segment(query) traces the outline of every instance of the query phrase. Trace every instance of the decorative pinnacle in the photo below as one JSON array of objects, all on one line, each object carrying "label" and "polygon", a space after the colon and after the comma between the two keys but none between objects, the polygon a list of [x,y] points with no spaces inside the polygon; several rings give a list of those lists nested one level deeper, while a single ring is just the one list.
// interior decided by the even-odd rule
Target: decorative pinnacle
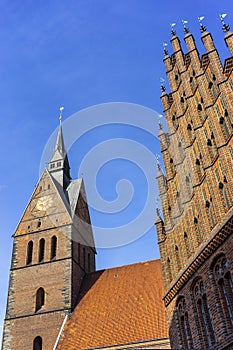
[{"label": "decorative pinnacle", "polygon": [[160,83],[162,92],[165,92],[166,90],[164,83],[165,81],[161,76],[160,78]]},{"label": "decorative pinnacle", "polygon": [[159,162],[159,158],[162,157],[158,154],[156,154],[157,166],[159,171],[160,170],[161,172],[161,167]]},{"label": "decorative pinnacle", "polygon": [[160,216],[160,209],[158,208],[156,208],[156,213],[159,218]]},{"label": "decorative pinnacle", "polygon": [[161,123],[162,122],[160,122],[163,117],[163,115],[159,114],[158,113],[157,118],[160,126]]},{"label": "decorative pinnacle", "polygon": [[222,29],[224,32],[228,32],[230,30],[230,26],[225,23],[224,19],[227,15],[226,12],[225,14],[221,14],[219,15],[221,22],[223,26]]},{"label": "decorative pinnacle", "polygon": [[167,56],[168,55],[168,51],[166,47],[168,46],[168,44],[164,42],[163,42],[164,56]]},{"label": "decorative pinnacle", "polygon": [[182,23],[184,28],[184,32],[185,34],[189,33],[189,30],[187,26],[185,26],[189,23],[188,22],[187,20],[183,20],[182,18]]},{"label": "decorative pinnacle", "polygon": [[199,17],[198,16],[198,20],[200,25],[201,34],[202,33],[206,31],[206,27],[203,25],[202,21],[203,21],[205,17],[203,16]]},{"label": "decorative pinnacle", "polygon": [[176,25],[176,23],[172,23],[170,24],[172,36],[173,34],[175,37],[176,33],[176,32],[174,28]]},{"label": "decorative pinnacle", "polygon": [[61,123],[63,118],[62,117],[62,113],[64,109],[64,107],[61,107],[59,108],[60,112],[60,117],[59,115],[60,125]]}]

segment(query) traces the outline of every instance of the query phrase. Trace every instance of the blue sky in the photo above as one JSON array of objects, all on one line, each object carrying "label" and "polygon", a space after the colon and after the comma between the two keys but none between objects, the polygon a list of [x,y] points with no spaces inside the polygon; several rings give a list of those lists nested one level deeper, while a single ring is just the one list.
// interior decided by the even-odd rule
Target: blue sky
[{"label": "blue sky", "polygon": [[[12,241],[11,237],[38,179],[42,154],[48,140],[58,124],[59,106],[65,106],[64,119],[85,108],[95,105],[111,102],[122,102],[138,104],[162,113],[159,78],[164,76],[162,41],[170,41],[170,30],[169,23],[177,23],[176,30],[183,43],[182,18],[189,21],[190,31],[195,35],[200,54],[205,53],[201,42],[197,17],[205,15],[204,22],[214,38],[222,60],[230,55],[224,43],[221,25],[218,17],[219,13],[229,13],[225,21],[233,27],[232,0],[178,1],[165,0],[160,2],[152,0],[95,0],[8,1],[0,0],[0,77],[1,120],[0,137],[1,142],[0,185],[1,206],[0,221],[2,243],[0,247],[0,325],[4,319]],[[91,210],[93,225],[108,227],[129,223],[143,208],[148,189],[147,174],[152,178],[156,175],[155,163],[140,168],[128,160],[121,160],[116,157],[113,161],[107,162],[98,173],[96,185],[101,196],[107,201],[113,201],[117,198],[116,183],[122,179],[128,179],[134,188],[132,194],[128,183],[126,187],[133,196],[125,210],[113,215],[100,213],[97,208]],[[149,133],[129,125],[112,125],[96,128],[79,139],[70,150],[70,161],[73,179],[77,176],[82,159],[95,145],[113,138],[130,140],[142,145],[154,154],[159,153],[159,145],[157,139],[152,137],[156,129],[157,121],[155,117],[155,130]],[[154,229],[151,229],[133,243],[114,249],[98,249],[97,267],[102,268],[136,262],[159,257]],[[85,167],[84,179],[87,183],[87,196],[92,197],[89,183],[88,167]],[[148,220],[154,222],[153,209]],[[155,183],[151,191],[156,195]],[[132,141],[128,147],[135,147]]]}]

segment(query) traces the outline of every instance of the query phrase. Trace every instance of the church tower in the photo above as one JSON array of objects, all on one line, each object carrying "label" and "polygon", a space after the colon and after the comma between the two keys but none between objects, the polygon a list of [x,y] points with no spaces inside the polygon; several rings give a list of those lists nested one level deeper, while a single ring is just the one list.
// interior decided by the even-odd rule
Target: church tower
[{"label": "church tower", "polygon": [[83,277],[87,273],[95,271],[95,247],[83,181],[83,179],[71,180],[69,163],[65,148],[61,120],[53,155],[48,165],[40,179],[32,195],[14,234],[14,238],[6,315],[4,325],[3,341],[2,350],[53,350],[66,315],[74,309]]},{"label": "church tower", "polygon": [[164,300],[167,311],[170,338],[172,349],[233,349],[233,253],[232,249],[233,211],[233,102],[233,34],[225,23],[223,14],[221,18],[225,35],[225,40],[231,55],[222,65],[212,37],[202,23],[204,18],[199,18],[201,29],[201,36],[206,52],[200,57],[193,37],[184,21],[184,40],[187,47],[187,54],[183,52],[180,41],[173,27],[171,42],[174,52],[170,57],[165,46],[164,61],[170,86],[169,94],[163,85],[161,98],[167,123],[167,134],[160,125],[159,136],[166,174],[159,168],[157,176],[163,214],[163,218],[157,213],[156,224],[165,288]]}]

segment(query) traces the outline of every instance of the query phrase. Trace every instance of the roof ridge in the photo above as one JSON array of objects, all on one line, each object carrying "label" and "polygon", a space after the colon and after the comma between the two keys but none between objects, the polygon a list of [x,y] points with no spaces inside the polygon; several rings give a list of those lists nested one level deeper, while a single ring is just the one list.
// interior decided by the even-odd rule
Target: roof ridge
[{"label": "roof ridge", "polygon": [[123,265],[107,268],[105,268],[91,272],[87,273],[86,275],[88,276],[95,273],[104,271],[109,270],[119,269],[122,268],[122,269],[126,267],[136,265],[150,263],[158,261],[160,261],[160,260],[158,257],[157,259],[149,260],[133,263]]}]

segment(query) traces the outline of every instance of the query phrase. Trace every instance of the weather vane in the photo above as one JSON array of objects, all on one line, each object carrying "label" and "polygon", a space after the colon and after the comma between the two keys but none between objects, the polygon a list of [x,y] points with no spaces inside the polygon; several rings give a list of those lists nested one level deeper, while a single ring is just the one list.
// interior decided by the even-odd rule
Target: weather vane
[{"label": "weather vane", "polygon": [[206,29],[207,28],[203,25],[202,21],[203,21],[205,17],[204,16],[200,16],[199,18],[198,16],[199,25],[200,23],[201,32],[204,32]]},{"label": "weather vane", "polygon": [[228,32],[230,29],[229,25],[227,25],[224,20],[224,19],[227,15],[225,12],[224,14],[220,14],[219,16],[222,24],[224,26],[222,28],[224,32]]},{"label": "weather vane", "polygon": [[[156,208],[156,213],[159,218],[160,216],[160,209],[158,208]],[[158,205],[158,202],[157,203]]]},{"label": "weather vane", "polygon": [[188,28],[186,25],[188,24],[188,21],[187,20],[183,20],[182,18],[182,22],[184,29],[185,34],[189,33],[189,29]]},{"label": "weather vane", "polygon": [[176,32],[174,28],[176,25],[176,23],[172,23],[170,24],[172,35],[176,35]]},{"label": "weather vane", "polygon": [[165,42],[163,42],[163,48],[165,57],[167,54],[168,56],[168,52],[167,48],[168,44]]},{"label": "weather vane", "polygon": [[159,160],[161,156],[159,154],[155,154],[157,155],[155,156],[157,161],[157,165],[160,166],[159,161]]},{"label": "weather vane", "polygon": [[161,77],[160,78],[160,83],[162,92],[165,92],[166,90],[164,83],[165,83],[165,79]]},{"label": "weather vane", "polygon": [[60,114],[59,119],[61,124],[62,118],[62,113],[64,109],[64,107],[60,107],[59,110],[60,110]]},{"label": "weather vane", "polygon": [[225,23],[224,18],[228,15],[226,13],[224,14],[220,14],[219,16],[221,21],[223,25],[223,26],[227,24]]}]

